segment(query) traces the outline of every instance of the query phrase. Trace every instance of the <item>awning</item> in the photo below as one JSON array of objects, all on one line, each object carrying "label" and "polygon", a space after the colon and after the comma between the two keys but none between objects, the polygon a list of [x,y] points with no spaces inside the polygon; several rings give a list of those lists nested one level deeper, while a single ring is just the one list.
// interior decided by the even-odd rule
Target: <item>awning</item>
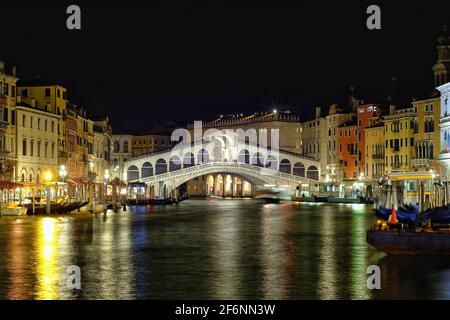
[{"label": "awning", "polygon": [[80,178],[69,178],[65,180],[68,182],[68,183],[77,186],[86,185],[90,182],[86,179]]},{"label": "awning", "polygon": [[0,189],[7,190],[14,190],[14,189],[23,187],[23,185],[22,184],[8,181],[0,181]]}]

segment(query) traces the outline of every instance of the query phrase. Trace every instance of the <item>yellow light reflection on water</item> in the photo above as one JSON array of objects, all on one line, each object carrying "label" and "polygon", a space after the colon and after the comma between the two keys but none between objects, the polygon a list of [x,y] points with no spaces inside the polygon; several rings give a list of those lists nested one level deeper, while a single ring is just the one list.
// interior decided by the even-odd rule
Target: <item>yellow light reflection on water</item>
[{"label": "yellow light reflection on water", "polygon": [[57,256],[58,246],[57,239],[58,227],[56,219],[52,218],[43,218],[39,223],[36,242],[37,250],[37,288],[36,299],[49,300],[58,298],[57,288],[58,284],[59,275],[57,261]]}]

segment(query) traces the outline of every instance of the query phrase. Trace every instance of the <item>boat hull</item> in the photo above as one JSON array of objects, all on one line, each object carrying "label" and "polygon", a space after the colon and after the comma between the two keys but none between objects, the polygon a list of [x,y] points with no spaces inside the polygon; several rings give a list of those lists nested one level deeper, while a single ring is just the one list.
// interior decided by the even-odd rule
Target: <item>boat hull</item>
[{"label": "boat hull", "polygon": [[394,232],[373,230],[369,230],[367,233],[367,242],[379,250],[391,255],[450,255],[450,234],[443,233],[413,232]]},{"label": "boat hull", "polygon": [[[404,223],[409,224],[415,223],[415,222],[417,218],[417,212],[409,212],[401,209],[397,209],[396,212],[397,218],[400,223]],[[392,209],[383,207],[379,207],[381,208],[376,212],[377,217],[379,218],[387,221],[392,212]]]}]

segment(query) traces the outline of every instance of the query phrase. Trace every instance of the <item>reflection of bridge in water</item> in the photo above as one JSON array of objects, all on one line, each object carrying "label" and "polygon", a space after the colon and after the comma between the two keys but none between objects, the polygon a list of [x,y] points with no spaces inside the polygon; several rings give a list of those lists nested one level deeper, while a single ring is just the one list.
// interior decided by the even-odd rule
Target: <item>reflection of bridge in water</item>
[{"label": "reflection of bridge in water", "polygon": [[252,186],[265,185],[280,186],[294,190],[299,185],[316,183],[319,179],[320,174],[318,161],[298,154],[282,150],[273,150],[243,143],[239,143],[228,148],[213,142],[180,146],[168,150],[150,154],[131,159],[125,162],[124,169],[124,175],[129,183],[134,182],[141,182],[147,185],[147,196],[164,198],[174,194],[181,185],[195,178],[208,175],[238,178],[248,181]]}]

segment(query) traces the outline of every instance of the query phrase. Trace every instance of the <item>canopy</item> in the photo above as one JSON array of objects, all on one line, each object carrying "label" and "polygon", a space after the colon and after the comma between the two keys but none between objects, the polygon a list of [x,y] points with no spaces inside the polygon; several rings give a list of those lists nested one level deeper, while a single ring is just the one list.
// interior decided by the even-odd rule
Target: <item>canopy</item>
[{"label": "canopy", "polygon": [[8,181],[0,181],[0,189],[7,190],[12,190],[14,189],[23,187],[23,185],[22,184]]}]

